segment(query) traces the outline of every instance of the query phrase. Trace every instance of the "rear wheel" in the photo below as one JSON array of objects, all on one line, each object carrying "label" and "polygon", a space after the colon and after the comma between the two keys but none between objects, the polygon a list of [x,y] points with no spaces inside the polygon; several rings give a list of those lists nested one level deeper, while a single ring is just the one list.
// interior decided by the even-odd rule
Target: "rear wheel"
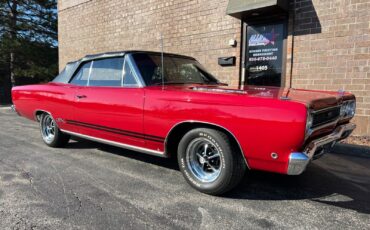
[{"label": "rear wheel", "polygon": [[45,113],[41,115],[40,124],[40,129],[43,141],[49,146],[52,147],[62,147],[66,145],[69,142],[70,136],[61,132],[52,116],[49,114]]},{"label": "rear wheel", "polygon": [[181,170],[185,178],[190,185],[201,192],[214,195],[219,195],[233,189],[241,180],[245,174],[246,169],[246,165],[240,152],[232,143],[229,137],[224,133],[217,130],[206,128],[197,128],[186,133],[179,143],[178,150],[178,162]]}]

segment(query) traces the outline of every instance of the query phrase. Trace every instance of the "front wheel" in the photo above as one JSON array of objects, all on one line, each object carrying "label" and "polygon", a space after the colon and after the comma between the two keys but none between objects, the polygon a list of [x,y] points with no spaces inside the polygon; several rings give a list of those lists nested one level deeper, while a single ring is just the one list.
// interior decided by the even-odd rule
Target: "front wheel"
[{"label": "front wheel", "polygon": [[201,192],[213,195],[220,195],[234,188],[241,180],[245,174],[246,169],[246,165],[240,152],[236,146],[233,146],[231,140],[225,133],[217,130],[206,128],[196,128],[186,133],[179,143],[178,150],[178,162],[181,170],[185,178],[190,185]]},{"label": "front wheel", "polygon": [[52,116],[49,114],[45,113],[41,116],[40,123],[40,129],[43,141],[49,146],[52,147],[62,147],[66,145],[69,142],[70,136],[61,132],[54,120]]}]

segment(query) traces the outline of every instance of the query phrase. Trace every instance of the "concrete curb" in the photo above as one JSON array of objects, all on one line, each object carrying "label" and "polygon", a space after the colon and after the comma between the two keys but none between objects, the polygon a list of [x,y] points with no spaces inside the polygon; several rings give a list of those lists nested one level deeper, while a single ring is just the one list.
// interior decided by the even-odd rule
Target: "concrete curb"
[{"label": "concrete curb", "polygon": [[9,106],[0,106],[0,110],[11,110],[11,107]]},{"label": "concrete curb", "polygon": [[337,143],[332,149],[331,153],[349,155],[359,157],[370,158],[370,146],[355,145],[351,144]]}]

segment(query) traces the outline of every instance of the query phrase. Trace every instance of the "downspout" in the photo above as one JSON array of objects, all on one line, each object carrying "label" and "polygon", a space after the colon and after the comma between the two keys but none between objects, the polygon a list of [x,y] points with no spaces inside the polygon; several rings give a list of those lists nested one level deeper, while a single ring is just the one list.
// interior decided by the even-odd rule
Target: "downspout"
[{"label": "downspout", "polygon": [[292,88],[293,69],[294,61],[294,46],[295,30],[296,13],[296,0],[294,0],[293,7],[293,15],[292,24],[293,22],[292,29],[292,40],[291,57],[290,79],[289,88]]}]

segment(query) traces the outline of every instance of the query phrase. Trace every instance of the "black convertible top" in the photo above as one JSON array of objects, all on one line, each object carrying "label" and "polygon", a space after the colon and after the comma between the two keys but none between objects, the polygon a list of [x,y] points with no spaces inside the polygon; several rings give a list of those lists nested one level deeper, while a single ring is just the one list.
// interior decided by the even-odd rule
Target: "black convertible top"
[{"label": "black convertible top", "polygon": [[[134,53],[143,53],[160,55],[161,53],[161,52],[152,51],[134,50],[128,50],[130,51],[126,51],[108,52],[90,55],[86,55],[86,56],[78,60],[79,61],[84,61],[98,59],[111,57],[115,57],[124,56],[125,54]],[[163,53],[166,56],[171,56],[185,58],[194,60],[194,58],[189,56],[182,55],[170,53]]]},{"label": "black convertible top", "polygon": [[[96,54],[88,55],[78,60],[70,62],[67,63],[65,67],[60,73],[52,82],[67,83],[68,83],[70,79],[73,76],[71,76],[80,65],[80,63],[92,60],[108,58],[125,56],[123,55],[127,54],[142,53],[161,55],[161,52],[149,51],[136,50],[132,50],[130,51],[126,51],[108,52]],[[162,53],[166,56],[171,56],[189,59],[195,60],[195,59],[189,56],[182,55],[170,53]]]}]

